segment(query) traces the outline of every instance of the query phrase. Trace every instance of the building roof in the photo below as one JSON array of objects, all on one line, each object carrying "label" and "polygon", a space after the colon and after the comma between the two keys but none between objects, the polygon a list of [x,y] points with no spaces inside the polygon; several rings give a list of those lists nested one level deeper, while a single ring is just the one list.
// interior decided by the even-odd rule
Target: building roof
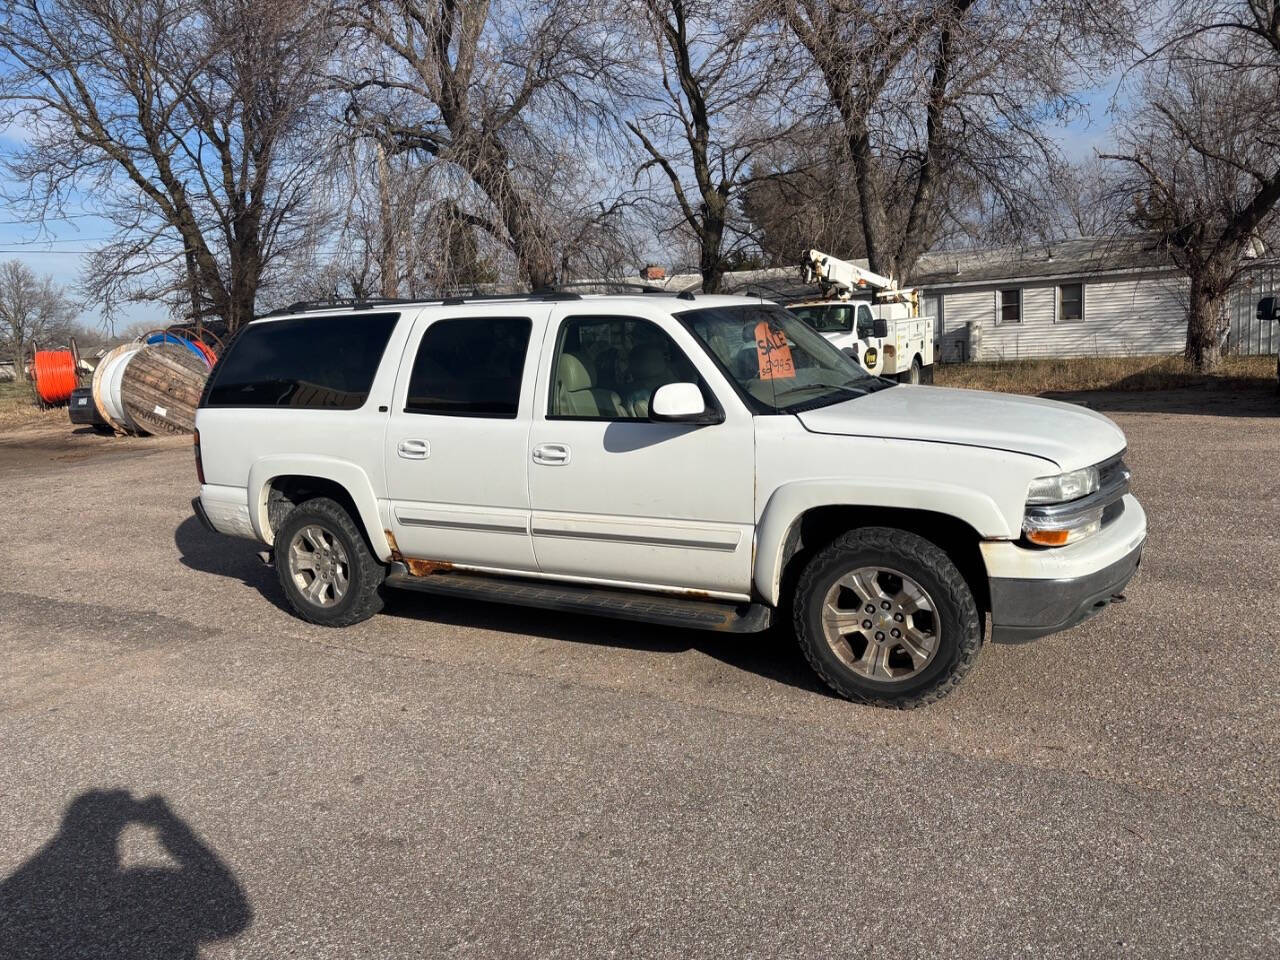
[{"label": "building roof", "polygon": [[1036,244],[984,249],[929,252],[923,256],[912,272],[909,283],[926,288],[1019,280],[1096,275],[1117,272],[1149,271],[1162,272],[1176,269],[1166,251],[1150,236],[1127,236],[1123,237],[1090,237]]},{"label": "building roof", "polygon": [[[1167,253],[1149,236],[1089,237],[1047,243],[993,248],[926,252],[903,286],[938,287],[1094,275],[1121,272],[1166,272],[1176,269]],[[739,295],[750,293],[785,302],[815,298],[818,288],[802,281],[799,265],[725,273],[720,292]],[[648,282],[670,291],[700,291],[701,274],[683,273]],[[867,267],[866,259],[853,259],[858,266]]]}]

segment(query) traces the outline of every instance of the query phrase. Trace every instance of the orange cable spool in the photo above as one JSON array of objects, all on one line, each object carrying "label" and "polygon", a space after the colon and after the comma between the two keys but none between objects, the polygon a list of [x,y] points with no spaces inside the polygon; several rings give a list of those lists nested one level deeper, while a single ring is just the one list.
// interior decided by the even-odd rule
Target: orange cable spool
[{"label": "orange cable spool", "polygon": [[54,405],[66,402],[77,385],[77,379],[73,354],[69,350],[35,351],[32,367],[37,394],[44,403]]}]

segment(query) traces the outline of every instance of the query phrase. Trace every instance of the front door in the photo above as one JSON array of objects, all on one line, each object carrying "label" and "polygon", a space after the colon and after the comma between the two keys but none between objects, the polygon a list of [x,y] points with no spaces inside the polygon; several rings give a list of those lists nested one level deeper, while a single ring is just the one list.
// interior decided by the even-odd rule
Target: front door
[{"label": "front door", "polygon": [[874,337],[874,319],[869,306],[865,303],[859,303],[857,307],[856,324],[856,334],[858,338],[858,356],[862,366],[870,373],[880,375],[884,369],[883,338]]},{"label": "front door", "polygon": [[[531,530],[539,568],[545,575],[744,597],[750,592],[754,504],[754,434],[751,416],[689,333],[657,310],[649,317],[611,313],[605,305],[589,310],[580,305],[558,307],[546,332],[530,441]],[[647,410],[655,389],[672,382],[698,382],[708,402],[723,409],[724,422],[706,425],[650,421]]]},{"label": "front door", "polygon": [[389,522],[401,554],[408,558],[531,573],[537,569],[528,530],[529,508],[527,448],[532,389],[537,361],[528,359],[532,331],[542,332],[548,308],[533,303],[503,309],[477,304],[457,307],[457,312],[424,318],[415,325],[397,381],[387,433],[386,458]]}]

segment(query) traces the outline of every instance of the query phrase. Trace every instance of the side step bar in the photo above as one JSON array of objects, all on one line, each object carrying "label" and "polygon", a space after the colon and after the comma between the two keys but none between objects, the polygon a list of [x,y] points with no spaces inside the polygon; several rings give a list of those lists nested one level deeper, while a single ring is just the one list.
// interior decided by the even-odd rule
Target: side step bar
[{"label": "side step bar", "polygon": [[764,604],[708,599],[701,599],[597,586],[455,571],[442,571],[423,576],[413,576],[402,562],[392,562],[385,581],[387,585],[421,592],[562,611],[582,613],[684,628],[741,633],[759,632],[769,628],[773,610]]}]

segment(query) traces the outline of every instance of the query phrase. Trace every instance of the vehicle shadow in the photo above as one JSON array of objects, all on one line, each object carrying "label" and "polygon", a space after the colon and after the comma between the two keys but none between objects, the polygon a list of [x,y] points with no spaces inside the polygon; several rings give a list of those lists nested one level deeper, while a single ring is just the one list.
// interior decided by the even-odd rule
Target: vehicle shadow
[{"label": "vehicle shadow", "polygon": [[762,633],[735,634],[684,629],[587,615],[413,593],[409,591],[388,591],[385,615],[463,627],[517,633],[576,644],[670,654],[695,651],[736,669],[810,692],[836,696],[814,674],[785,628],[777,624]]},{"label": "vehicle shadow", "polygon": [[[829,694],[828,689],[814,675],[785,629],[777,626],[761,634],[721,634],[485,602],[419,594],[410,591],[388,590],[385,615],[457,626],[523,634],[574,643],[674,654],[692,649],[732,667],[811,692]],[[259,562],[260,544],[209,533],[194,516],[184,520],[175,530],[174,540],[184,566],[197,571],[235,579],[254,589],[277,608],[291,613],[272,570]]]},{"label": "vehicle shadow", "polygon": [[182,521],[174,531],[174,543],[179,552],[182,565],[196,571],[234,579],[256,590],[267,600],[280,610],[292,613],[279,587],[274,570],[261,562],[257,555],[264,549],[263,545],[251,540],[210,533],[193,514]]},{"label": "vehicle shadow", "polygon": [[[237,936],[250,926],[254,911],[233,872],[158,795],[140,800],[124,790],[93,790],[78,796],[67,808],[58,834],[0,884],[0,955],[8,960],[53,960],[57,958],[92,957],[96,960],[195,960],[204,944]],[[121,836],[130,824],[152,829],[170,864],[127,866],[121,862]]]}]

